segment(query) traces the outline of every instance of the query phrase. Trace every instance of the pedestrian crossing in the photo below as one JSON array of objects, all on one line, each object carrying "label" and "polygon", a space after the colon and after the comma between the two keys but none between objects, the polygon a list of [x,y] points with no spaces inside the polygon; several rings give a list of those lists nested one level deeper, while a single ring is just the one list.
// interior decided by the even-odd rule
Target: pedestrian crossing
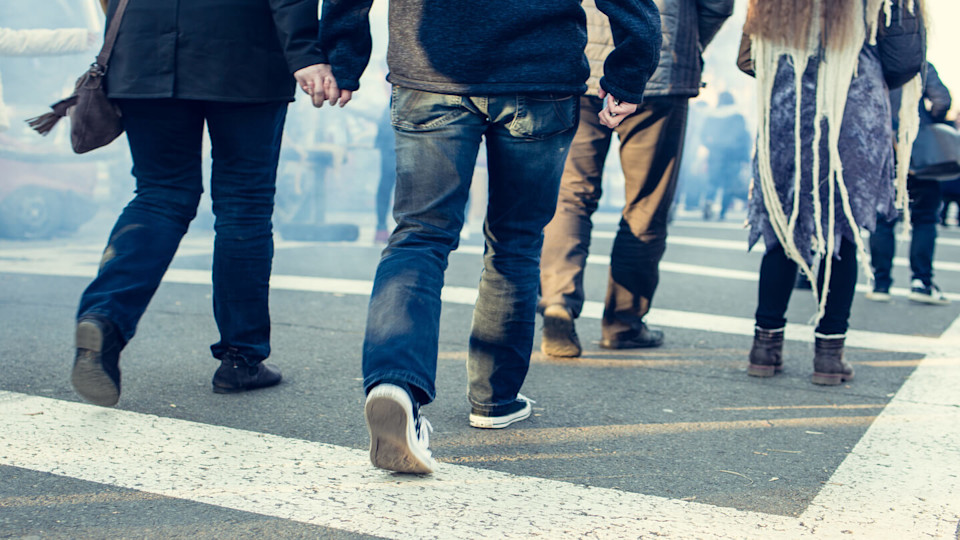
[{"label": "pedestrian crossing", "polygon": [[[960,369],[960,322],[956,321],[940,336],[894,335],[882,332],[850,331],[849,346],[922,354],[926,356],[882,411],[866,410],[862,421],[870,428],[800,516],[771,515],[625,491],[515,475],[445,462],[432,478],[395,475],[370,468],[366,451],[340,446],[41,397],[13,391],[0,391],[0,464],[355,533],[390,538],[631,538],[664,536],[682,538],[903,538],[923,536],[954,539],[960,531]],[[101,245],[54,246],[1,244],[0,276],[17,274],[90,278],[96,273]],[[746,336],[752,335],[753,320],[655,307],[649,321],[658,326]],[[278,273],[271,280],[272,289],[362,297],[370,294],[371,281]],[[667,261],[661,267],[662,272],[743,281],[757,280],[754,272]],[[697,236],[698,227],[682,224],[670,240],[676,245],[745,251],[745,243]],[[164,282],[209,287],[209,271],[173,267]],[[477,297],[475,288],[446,286],[441,299],[451,305],[472,305]],[[211,239],[202,236],[186,238],[178,256],[210,254]],[[812,341],[812,327],[797,324],[786,332],[792,338]],[[601,302],[587,302],[582,317],[600,318]],[[483,249],[465,244],[455,256],[477,256]],[[302,248],[311,244],[278,241],[277,250]],[[610,260],[595,254],[589,263],[605,265]],[[370,246],[341,244],[337,248],[360,249]]]}]

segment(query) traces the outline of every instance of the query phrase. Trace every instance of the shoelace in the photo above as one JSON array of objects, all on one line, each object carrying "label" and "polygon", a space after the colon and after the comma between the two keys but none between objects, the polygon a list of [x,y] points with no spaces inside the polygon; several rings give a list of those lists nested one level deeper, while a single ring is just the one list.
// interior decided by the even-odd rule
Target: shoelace
[{"label": "shoelace", "polygon": [[518,393],[517,395],[517,399],[522,401],[532,403],[530,404],[534,404],[537,402],[523,395]]},{"label": "shoelace", "polygon": [[431,423],[424,417],[418,414],[417,417],[416,424],[418,439],[426,451],[430,456],[429,443],[429,435],[433,430]]}]

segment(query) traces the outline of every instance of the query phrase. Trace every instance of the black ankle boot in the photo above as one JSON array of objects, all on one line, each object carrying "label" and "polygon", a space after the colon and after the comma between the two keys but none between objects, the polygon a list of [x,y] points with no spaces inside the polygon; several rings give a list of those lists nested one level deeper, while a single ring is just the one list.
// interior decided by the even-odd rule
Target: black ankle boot
[{"label": "black ankle boot", "polygon": [[854,371],[851,365],[843,359],[845,335],[831,336],[822,336],[818,334],[815,339],[814,372],[812,378],[812,383],[820,385],[839,385],[854,378]]},{"label": "black ankle boot", "polygon": [[221,364],[215,373],[212,382],[214,393],[226,394],[246,391],[273,386],[279,383],[282,377],[280,370],[275,366],[261,362],[251,362],[237,352],[231,349],[221,359]]},{"label": "black ankle boot", "polygon": [[118,402],[121,388],[119,362],[119,355],[125,344],[120,332],[112,322],[98,315],[84,315],[78,320],[76,328],[76,354],[71,376],[71,382],[76,392],[88,402],[102,406],[113,406]]},{"label": "black ankle boot", "polygon": [[758,377],[771,377],[782,370],[782,354],[784,334],[784,328],[776,329],[765,329],[755,326],[755,335],[752,348],[749,355],[748,375]]}]

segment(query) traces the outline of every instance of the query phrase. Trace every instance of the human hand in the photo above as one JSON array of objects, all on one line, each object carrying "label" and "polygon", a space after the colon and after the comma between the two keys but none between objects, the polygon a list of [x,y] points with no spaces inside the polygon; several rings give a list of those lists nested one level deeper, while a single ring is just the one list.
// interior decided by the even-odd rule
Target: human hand
[{"label": "human hand", "polygon": [[298,85],[307,95],[311,96],[312,102],[315,107],[322,107],[326,100],[332,105],[345,106],[352,98],[352,91],[340,89],[329,64],[315,64],[296,71],[294,75]]},{"label": "human hand", "polygon": [[606,105],[601,111],[598,116],[602,125],[612,129],[617,127],[625,118],[636,111],[638,106],[635,104],[621,101],[611,94],[609,94],[601,88],[598,93],[598,96],[606,101]]}]

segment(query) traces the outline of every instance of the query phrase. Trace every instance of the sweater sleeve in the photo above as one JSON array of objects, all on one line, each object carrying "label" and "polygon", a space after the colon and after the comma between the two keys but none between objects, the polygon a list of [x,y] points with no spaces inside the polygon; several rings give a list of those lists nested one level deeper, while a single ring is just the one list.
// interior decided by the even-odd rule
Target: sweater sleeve
[{"label": "sweater sleeve", "polygon": [[320,48],[317,33],[318,25],[317,21],[319,9],[318,0],[269,0],[275,25],[290,72],[293,73],[302,68],[316,64],[327,63],[327,59]]},{"label": "sweater sleeve", "polygon": [[88,31],[82,28],[64,29],[47,29],[15,30],[8,28],[0,28],[0,54],[12,56],[29,56],[66,54],[83,52],[89,49],[88,38]]},{"label": "sweater sleeve", "polygon": [[330,60],[331,67],[340,87],[347,90],[358,90],[359,80],[369,61],[372,48],[372,41],[370,32],[369,13],[373,0],[324,0],[322,4],[323,9],[320,24],[320,38],[321,46]]},{"label": "sweater sleeve", "polygon": [[608,16],[615,44],[615,48],[607,57],[604,63],[604,75],[599,84],[607,92],[619,99],[631,103],[639,103],[643,101],[643,94],[646,84],[658,65],[662,38],[659,11],[653,0],[596,0],[597,7]]}]

